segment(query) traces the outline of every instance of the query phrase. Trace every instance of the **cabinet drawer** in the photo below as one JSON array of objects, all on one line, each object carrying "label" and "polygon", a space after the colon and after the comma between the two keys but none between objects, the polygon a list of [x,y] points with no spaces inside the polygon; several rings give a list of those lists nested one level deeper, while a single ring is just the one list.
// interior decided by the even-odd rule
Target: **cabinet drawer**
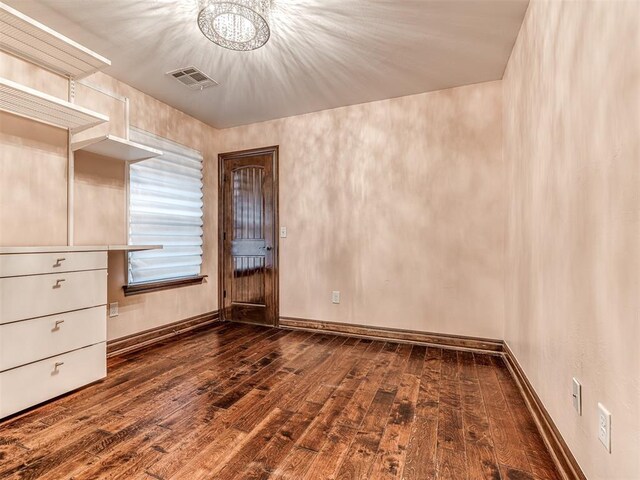
[{"label": "cabinet drawer", "polygon": [[106,304],[107,286],[107,270],[94,270],[91,271],[4,278],[0,279],[0,324],[31,318],[49,315]]},{"label": "cabinet drawer", "polygon": [[57,396],[102,378],[106,377],[106,343],[101,343],[96,345],[71,352],[0,373],[0,417],[4,417]]},{"label": "cabinet drawer", "polygon": [[57,253],[44,253],[0,255],[0,277],[6,277],[28,275],[66,272],[88,270],[103,269],[107,269],[107,252],[59,252]]},{"label": "cabinet drawer", "polygon": [[94,308],[0,325],[0,371],[12,368],[94,344],[106,341],[106,310],[104,306]]}]

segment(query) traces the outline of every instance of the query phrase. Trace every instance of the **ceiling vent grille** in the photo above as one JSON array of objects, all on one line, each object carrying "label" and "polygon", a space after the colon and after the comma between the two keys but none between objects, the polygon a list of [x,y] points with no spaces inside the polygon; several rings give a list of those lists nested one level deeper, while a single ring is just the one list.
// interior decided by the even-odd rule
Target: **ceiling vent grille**
[{"label": "ceiling vent grille", "polygon": [[195,90],[202,90],[205,88],[220,85],[216,81],[211,78],[195,67],[191,66],[168,72],[166,73],[190,89]]}]

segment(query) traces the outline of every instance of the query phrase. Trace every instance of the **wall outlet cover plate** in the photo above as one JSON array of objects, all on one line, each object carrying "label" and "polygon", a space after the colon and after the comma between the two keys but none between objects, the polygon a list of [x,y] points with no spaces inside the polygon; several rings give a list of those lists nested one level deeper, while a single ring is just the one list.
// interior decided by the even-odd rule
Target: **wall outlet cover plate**
[{"label": "wall outlet cover plate", "polygon": [[598,403],[598,437],[600,441],[605,447],[610,454],[611,452],[611,413],[600,403]]}]

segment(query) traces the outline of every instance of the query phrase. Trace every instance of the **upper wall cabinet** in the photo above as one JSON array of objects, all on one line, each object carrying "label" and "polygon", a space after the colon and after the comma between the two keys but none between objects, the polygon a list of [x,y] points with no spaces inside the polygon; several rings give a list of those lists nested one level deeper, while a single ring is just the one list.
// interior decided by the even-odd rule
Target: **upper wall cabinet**
[{"label": "upper wall cabinet", "polygon": [[72,78],[80,78],[104,68],[110,66],[111,62],[105,58],[12,8],[0,2],[0,49],[4,50],[57,73]]}]

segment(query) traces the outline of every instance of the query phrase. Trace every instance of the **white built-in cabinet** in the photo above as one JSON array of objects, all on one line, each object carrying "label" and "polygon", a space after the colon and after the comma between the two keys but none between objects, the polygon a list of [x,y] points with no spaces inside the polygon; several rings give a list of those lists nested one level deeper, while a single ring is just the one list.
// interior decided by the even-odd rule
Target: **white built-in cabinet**
[{"label": "white built-in cabinet", "polygon": [[79,250],[72,247],[61,247],[51,251],[42,251],[37,248],[27,249],[0,249],[0,419],[100,379],[106,376],[107,249],[86,251],[86,246]]},{"label": "white built-in cabinet", "polygon": [[107,269],[109,252],[144,250],[160,247],[149,245],[112,245],[108,246],[50,247],[0,247],[0,419],[103,378],[106,374]]}]

